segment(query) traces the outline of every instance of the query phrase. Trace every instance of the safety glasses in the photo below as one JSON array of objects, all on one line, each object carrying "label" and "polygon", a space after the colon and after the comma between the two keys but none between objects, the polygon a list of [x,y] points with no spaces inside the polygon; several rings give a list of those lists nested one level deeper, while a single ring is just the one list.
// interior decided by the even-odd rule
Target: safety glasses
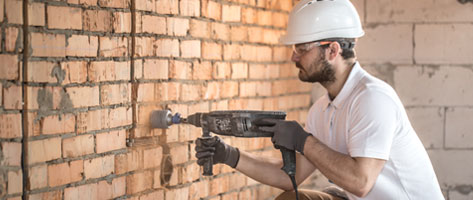
[{"label": "safety glasses", "polygon": [[293,45],[293,51],[295,55],[300,56],[301,56],[313,49],[315,47],[326,45],[332,43],[332,41],[319,41],[317,42],[311,42],[299,44]]}]

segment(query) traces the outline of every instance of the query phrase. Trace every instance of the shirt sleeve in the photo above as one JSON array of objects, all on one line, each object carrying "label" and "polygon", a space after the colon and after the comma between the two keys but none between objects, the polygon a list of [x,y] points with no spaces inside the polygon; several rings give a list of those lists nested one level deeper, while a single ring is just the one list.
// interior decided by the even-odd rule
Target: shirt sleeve
[{"label": "shirt sleeve", "polygon": [[361,93],[353,102],[349,120],[349,129],[347,138],[347,145],[349,153],[352,157],[367,157],[388,160],[396,129],[396,125],[398,121],[398,116],[399,110],[397,105],[393,99],[387,94],[381,91],[374,89],[368,89]]}]

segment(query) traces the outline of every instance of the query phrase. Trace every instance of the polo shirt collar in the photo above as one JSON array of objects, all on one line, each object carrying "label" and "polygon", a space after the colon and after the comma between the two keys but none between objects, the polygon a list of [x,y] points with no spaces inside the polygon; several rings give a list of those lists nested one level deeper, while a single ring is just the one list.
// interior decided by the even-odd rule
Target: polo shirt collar
[{"label": "polo shirt collar", "polygon": [[355,62],[355,63],[347,79],[338,95],[337,95],[333,101],[331,101],[327,93],[323,96],[324,100],[324,103],[326,103],[325,108],[326,108],[330,105],[332,105],[337,109],[341,107],[345,101],[347,97],[351,94],[355,86],[356,86],[363,76],[363,74],[364,70],[363,70],[358,62]]}]

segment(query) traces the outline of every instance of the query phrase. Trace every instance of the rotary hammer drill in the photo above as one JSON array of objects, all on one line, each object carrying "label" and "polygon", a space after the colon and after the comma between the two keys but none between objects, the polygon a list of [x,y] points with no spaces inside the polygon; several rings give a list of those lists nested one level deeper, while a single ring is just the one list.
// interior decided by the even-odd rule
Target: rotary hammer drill
[{"label": "rotary hammer drill", "polygon": [[[258,120],[267,119],[277,119],[284,120],[286,116],[286,112],[272,111],[254,111],[246,110],[224,111],[214,111],[206,113],[197,113],[190,115],[186,118],[181,117],[179,113],[172,115],[171,111],[167,110],[158,110],[152,112],[150,120],[152,128],[157,128],[166,129],[175,124],[190,124],[202,128],[203,134],[201,139],[206,140],[211,140],[214,138],[210,136],[210,132],[220,135],[240,137],[250,138],[253,137],[272,137],[273,133],[260,130],[258,128],[255,124]],[[283,147],[275,147],[281,150],[283,162],[282,170],[290,177],[297,196],[297,185],[295,181],[296,165],[295,150],[289,150]],[[211,156],[203,165],[203,176],[212,176],[213,161]]]}]

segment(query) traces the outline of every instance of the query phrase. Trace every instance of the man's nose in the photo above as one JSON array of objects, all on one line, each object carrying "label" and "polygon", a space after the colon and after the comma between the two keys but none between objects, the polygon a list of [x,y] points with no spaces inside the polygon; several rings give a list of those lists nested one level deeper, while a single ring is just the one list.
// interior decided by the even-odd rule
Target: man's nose
[{"label": "man's nose", "polygon": [[296,62],[298,62],[300,60],[300,56],[298,54],[297,56],[295,52],[292,52],[291,61]]}]

